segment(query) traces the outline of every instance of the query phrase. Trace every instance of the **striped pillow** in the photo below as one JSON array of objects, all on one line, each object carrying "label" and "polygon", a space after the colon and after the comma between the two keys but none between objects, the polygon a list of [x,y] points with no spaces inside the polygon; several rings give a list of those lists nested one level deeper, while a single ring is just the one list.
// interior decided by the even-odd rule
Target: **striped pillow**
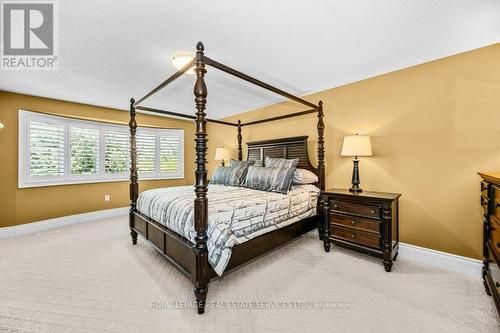
[{"label": "striped pillow", "polygon": [[230,162],[230,166],[233,167],[247,167],[255,164],[255,161],[253,160],[243,161],[231,159]]},{"label": "striped pillow", "polygon": [[289,190],[295,169],[295,168],[260,167],[257,166],[250,166],[247,173],[244,186],[253,189],[281,193],[286,194]]},{"label": "striped pillow", "polygon": [[243,161],[231,160],[230,166],[228,167],[219,166],[214,172],[210,182],[212,184],[219,184],[229,186],[240,186],[243,184],[249,166],[253,165],[255,161]]},{"label": "striped pillow", "polygon": [[235,167],[228,167],[218,166],[214,172],[210,181],[210,184],[217,184],[231,186],[239,186],[240,184],[239,170],[242,170]]},{"label": "striped pillow", "polygon": [[282,167],[288,168],[292,167],[295,168],[297,167],[299,159],[297,158],[293,159],[275,158],[267,157],[266,155],[265,162],[265,166],[268,167],[279,167],[284,168]]},{"label": "striped pillow", "polygon": [[253,160],[244,161],[236,160],[231,159],[230,163],[230,167],[233,167],[238,168],[239,184],[239,185],[243,185],[246,175],[247,171],[250,166],[254,165],[255,161]]}]

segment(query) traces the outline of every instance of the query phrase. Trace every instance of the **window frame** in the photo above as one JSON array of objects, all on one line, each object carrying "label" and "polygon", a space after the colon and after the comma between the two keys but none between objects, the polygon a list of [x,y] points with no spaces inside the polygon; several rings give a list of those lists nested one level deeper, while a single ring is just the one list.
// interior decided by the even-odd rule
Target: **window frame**
[{"label": "window frame", "polygon": [[[127,171],[122,174],[107,174],[105,170],[105,134],[107,130],[122,132],[130,135],[128,126],[61,116],[19,109],[18,114],[18,188],[26,188],[65,185],[129,181],[130,154],[127,154]],[[30,176],[29,122],[34,120],[64,126],[64,176]],[[184,129],[166,129],[160,128],[138,127],[137,132],[144,131],[155,133],[155,172],[139,173],[139,180],[159,180],[184,179]],[[99,139],[98,146],[99,152],[98,171],[97,175],[71,175],[71,153],[70,126],[79,126],[87,128],[99,128]],[[160,172],[160,135],[176,135],[179,140],[179,169],[177,173]],[[130,143],[128,139],[126,151],[130,152]]]}]

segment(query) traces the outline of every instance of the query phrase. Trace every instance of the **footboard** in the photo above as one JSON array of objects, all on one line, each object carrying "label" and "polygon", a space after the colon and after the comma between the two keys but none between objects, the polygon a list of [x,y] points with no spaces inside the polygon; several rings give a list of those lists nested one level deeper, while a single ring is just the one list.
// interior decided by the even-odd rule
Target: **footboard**
[{"label": "footboard", "polygon": [[134,211],[131,216],[131,228],[134,230],[150,243],[165,257],[185,274],[190,278],[192,278],[195,267],[195,255],[193,251],[193,245],[190,241],[164,226],[137,211]]},{"label": "footboard", "polygon": [[[187,276],[191,279],[195,276],[196,264],[196,256],[193,250],[194,244],[184,237],[153,220],[138,211],[134,211],[131,215],[131,228],[151,244],[168,260],[178,268]],[[287,226],[262,235],[237,246],[234,246],[230,260],[226,268],[226,271],[234,268],[274,249],[281,246],[314,229],[318,226],[319,215],[309,217]],[[210,279],[218,276],[210,265],[208,275]]]}]

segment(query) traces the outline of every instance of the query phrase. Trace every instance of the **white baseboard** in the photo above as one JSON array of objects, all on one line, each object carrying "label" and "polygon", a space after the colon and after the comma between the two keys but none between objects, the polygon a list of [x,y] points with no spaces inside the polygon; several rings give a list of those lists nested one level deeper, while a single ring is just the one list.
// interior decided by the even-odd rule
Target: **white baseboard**
[{"label": "white baseboard", "polygon": [[470,258],[443,252],[404,243],[399,243],[399,251],[398,260],[402,258],[422,263],[445,270],[460,273],[477,278],[481,277],[482,261]]},{"label": "white baseboard", "polygon": [[128,213],[130,207],[121,207],[119,208],[109,209],[86,213],[67,216],[36,222],[30,223],[9,227],[0,228],[0,239],[12,238],[22,236],[28,234],[40,232],[53,229],[57,229],[66,226],[80,223],[89,222],[102,219],[124,216]]}]

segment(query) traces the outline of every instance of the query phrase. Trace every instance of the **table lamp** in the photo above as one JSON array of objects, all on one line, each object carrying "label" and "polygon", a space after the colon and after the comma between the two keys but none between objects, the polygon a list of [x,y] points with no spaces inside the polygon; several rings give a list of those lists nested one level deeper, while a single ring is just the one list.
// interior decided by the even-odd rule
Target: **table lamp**
[{"label": "table lamp", "polygon": [[221,147],[223,148],[216,148],[215,159],[217,161],[222,161],[222,166],[225,166],[225,161],[229,161],[230,157],[230,153],[228,149]]},{"label": "table lamp", "polygon": [[362,192],[362,190],[359,186],[360,182],[359,171],[359,162],[358,157],[365,156],[372,156],[372,152],[371,141],[369,136],[364,136],[356,134],[351,136],[345,136],[343,142],[341,156],[350,156],[354,157],[353,162],[352,187],[348,190],[355,193]]}]

